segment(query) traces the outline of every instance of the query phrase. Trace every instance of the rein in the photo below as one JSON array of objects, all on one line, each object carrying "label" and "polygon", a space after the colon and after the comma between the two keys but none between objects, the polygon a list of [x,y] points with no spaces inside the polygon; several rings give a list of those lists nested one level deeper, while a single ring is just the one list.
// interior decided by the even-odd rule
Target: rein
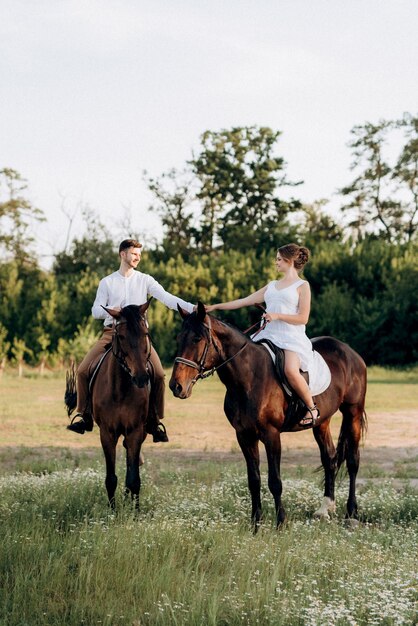
[{"label": "rein", "polygon": [[[258,335],[266,326],[268,322],[265,319],[264,322],[254,334],[254,337]],[[250,326],[250,327],[243,331],[244,334],[246,334],[254,328],[258,326],[261,322],[256,322],[256,323]],[[266,309],[260,304],[258,304],[254,305],[265,313]]]}]

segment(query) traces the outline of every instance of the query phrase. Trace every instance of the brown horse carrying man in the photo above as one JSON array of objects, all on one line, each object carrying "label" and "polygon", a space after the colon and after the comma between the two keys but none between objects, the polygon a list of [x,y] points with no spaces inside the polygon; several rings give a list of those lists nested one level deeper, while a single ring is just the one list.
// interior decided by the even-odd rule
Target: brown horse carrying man
[{"label": "brown horse carrying man", "polygon": [[[154,297],[170,308],[177,310],[177,304],[190,313],[195,306],[169,293],[151,276],[135,270],[141,259],[141,252],[142,244],[133,239],[126,239],[120,243],[119,249],[120,265],[119,269],[101,280],[99,284],[96,297],[92,309],[93,318],[104,320],[104,327],[102,335],[80,364],[77,371],[77,413],[67,428],[72,431],[80,434],[93,429],[93,418],[91,413],[89,393],[89,379],[101,356],[105,355],[106,349],[112,340],[113,318],[103,307],[107,307],[117,311],[128,305],[142,305],[146,303],[148,295]],[[168,442],[165,426],[160,422],[164,417],[164,393],[165,387],[164,372],[158,354],[152,345],[149,358],[152,370],[151,383],[151,408],[147,423],[147,432],[152,433],[154,442]]]}]

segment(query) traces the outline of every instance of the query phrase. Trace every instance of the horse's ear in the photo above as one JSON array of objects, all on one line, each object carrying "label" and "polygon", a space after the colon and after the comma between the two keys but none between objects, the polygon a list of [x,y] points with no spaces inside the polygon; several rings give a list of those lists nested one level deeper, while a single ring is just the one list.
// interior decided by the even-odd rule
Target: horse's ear
[{"label": "horse's ear", "polygon": [[178,304],[177,303],[177,308],[182,318],[185,319],[191,314],[189,313],[185,310]]},{"label": "horse's ear", "polygon": [[204,319],[206,315],[206,310],[204,304],[200,301],[198,301],[197,310],[197,318],[199,322],[203,322]]},{"label": "horse's ear", "polygon": [[106,307],[105,307],[102,305],[101,305],[104,310],[115,319],[119,319],[121,315],[121,312],[118,310],[113,309]]},{"label": "horse's ear", "polygon": [[139,310],[142,316],[145,313],[149,306],[153,298],[152,297],[144,304],[139,306]]}]

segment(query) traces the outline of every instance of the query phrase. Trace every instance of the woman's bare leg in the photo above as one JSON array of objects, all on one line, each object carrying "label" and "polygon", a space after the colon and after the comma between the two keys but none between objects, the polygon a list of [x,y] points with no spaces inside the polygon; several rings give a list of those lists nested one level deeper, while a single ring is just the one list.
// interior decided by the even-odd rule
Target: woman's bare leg
[{"label": "woman's bare leg", "polygon": [[[285,349],[285,373],[289,382],[292,387],[304,402],[309,409],[310,409],[302,420],[302,425],[308,425],[311,421],[316,419],[319,415],[319,411],[317,408],[313,408],[315,405],[308,384],[300,372],[300,360],[298,355],[294,352]],[[308,420],[305,424],[303,423],[305,419]]]}]

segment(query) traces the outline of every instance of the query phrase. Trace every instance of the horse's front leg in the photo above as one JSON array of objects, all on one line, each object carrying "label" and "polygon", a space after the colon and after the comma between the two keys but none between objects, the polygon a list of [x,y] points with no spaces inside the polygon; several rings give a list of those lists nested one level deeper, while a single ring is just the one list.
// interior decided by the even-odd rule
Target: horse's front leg
[{"label": "horse's front leg", "polygon": [[108,496],[110,506],[114,509],[115,507],[115,493],[117,485],[117,477],[115,472],[116,452],[117,437],[111,432],[107,430],[102,426],[100,428],[100,437],[106,464],[106,473],[105,484]]},{"label": "horse's front leg", "polygon": [[281,447],[281,443],[280,432],[275,428],[271,427],[266,431],[264,438],[264,443],[266,451],[268,464],[268,483],[269,489],[273,496],[275,502],[276,518],[276,526],[277,528],[285,522],[286,516],[281,500],[282,490],[282,483],[280,475]]},{"label": "horse's front leg", "polygon": [[144,429],[143,426],[126,435],[123,444],[126,449],[126,479],[125,484],[126,490],[126,494],[130,493],[136,509],[139,510],[139,495],[141,484],[139,469],[140,463],[140,451],[144,436]]},{"label": "horse's front leg", "polygon": [[246,461],[247,466],[248,486],[251,495],[252,503],[252,513],[251,517],[254,528],[254,533],[256,533],[262,518],[261,497],[260,461],[258,439],[254,433],[250,433],[247,431],[238,432],[237,430],[236,435],[237,439]]},{"label": "horse's front leg", "polygon": [[330,514],[335,513],[336,508],[335,501],[335,482],[336,460],[336,452],[329,426],[329,420],[322,422],[322,423],[313,429],[314,436],[320,450],[321,461],[324,471],[324,494],[323,501],[320,507],[314,512],[314,516],[320,518],[327,520],[330,518]]}]

